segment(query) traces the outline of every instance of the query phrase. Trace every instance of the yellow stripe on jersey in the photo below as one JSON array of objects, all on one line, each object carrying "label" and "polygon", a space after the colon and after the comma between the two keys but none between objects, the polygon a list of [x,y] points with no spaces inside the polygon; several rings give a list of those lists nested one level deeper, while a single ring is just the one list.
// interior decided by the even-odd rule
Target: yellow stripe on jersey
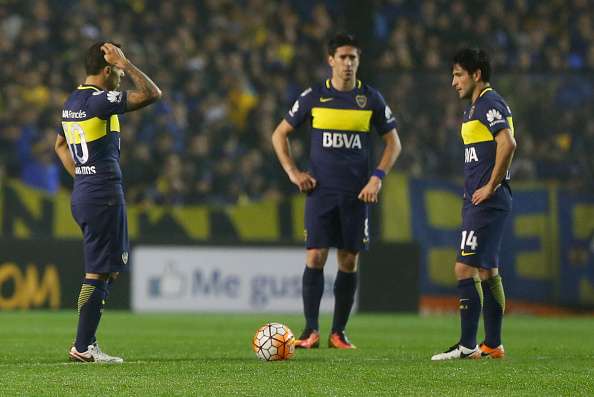
[{"label": "yellow stripe on jersey", "polygon": [[479,97],[481,97],[486,93],[493,90],[493,88],[489,87],[487,87],[483,89],[484,90],[480,92]]},{"label": "yellow stripe on jersey", "polygon": [[[94,117],[87,120],[79,121],[66,121],[62,122],[65,135],[68,144],[81,144],[81,135],[84,136],[84,142],[91,142],[99,139],[103,137],[107,134],[107,120],[104,120],[97,117]],[[110,129],[114,132],[120,132],[120,127],[119,120],[117,115],[112,115],[110,118]]]},{"label": "yellow stripe on jersey", "polygon": [[494,140],[493,136],[488,128],[478,120],[472,120],[462,124],[461,134],[463,141],[465,145]]},{"label": "yellow stripe on jersey", "polygon": [[515,134],[513,123],[513,118],[511,116],[507,116],[509,117],[506,117],[508,124],[509,124],[512,136],[516,135]]},{"label": "yellow stripe on jersey", "polygon": [[111,115],[110,118],[110,128],[111,132],[120,132],[120,126],[119,119],[117,115]]},{"label": "yellow stripe on jersey", "polygon": [[85,86],[81,85],[77,87],[77,89],[81,89],[82,90],[87,89],[91,89],[98,92],[101,91],[101,90],[96,87],[92,86]]},{"label": "yellow stripe on jersey", "polygon": [[370,122],[372,115],[372,110],[366,110],[340,109],[314,107],[311,112],[313,118],[312,127],[317,129],[334,130],[358,132],[370,132]]}]

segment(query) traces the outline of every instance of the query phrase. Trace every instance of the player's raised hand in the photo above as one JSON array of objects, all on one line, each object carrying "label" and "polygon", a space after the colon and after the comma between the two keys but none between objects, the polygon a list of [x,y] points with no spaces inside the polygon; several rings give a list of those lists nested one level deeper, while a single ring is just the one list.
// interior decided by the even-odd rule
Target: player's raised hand
[{"label": "player's raised hand", "polygon": [[299,188],[300,192],[310,192],[315,188],[317,183],[316,179],[312,177],[309,173],[299,171],[295,171],[289,175],[291,182],[295,184]]},{"label": "player's raised hand", "polygon": [[378,177],[372,176],[369,181],[366,185],[361,191],[358,196],[359,199],[366,203],[377,203],[379,198],[379,192],[382,186],[382,181]]},{"label": "player's raised hand", "polygon": [[128,61],[123,52],[120,48],[116,46],[111,43],[104,43],[101,48],[104,53],[104,57],[107,63],[115,66],[121,69],[123,69]]}]

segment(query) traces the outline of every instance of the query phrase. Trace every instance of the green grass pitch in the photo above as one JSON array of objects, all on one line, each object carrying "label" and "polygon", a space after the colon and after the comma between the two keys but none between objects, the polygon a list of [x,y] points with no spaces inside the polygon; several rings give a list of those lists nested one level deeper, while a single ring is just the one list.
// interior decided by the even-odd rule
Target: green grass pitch
[{"label": "green grass pitch", "polygon": [[269,321],[285,322],[295,333],[301,332],[302,316],[265,314],[248,315],[224,314],[152,314],[138,315],[125,312],[105,311],[98,337],[105,352],[123,356],[126,362],[121,365],[76,364],[67,362],[66,354],[74,335],[77,315],[73,312],[0,312],[0,395],[77,395],[169,396],[176,395],[219,396],[344,396],[441,395],[558,396],[594,395],[594,317],[541,318],[524,316],[510,316],[505,319],[505,345],[508,356],[503,360],[487,360],[431,362],[429,356],[448,347],[458,337],[458,320],[456,316],[375,315],[355,314],[348,328],[351,339],[359,348],[353,351],[339,351],[328,349],[325,342],[331,318],[325,315],[322,319],[323,344],[320,349],[308,351],[298,350],[293,359],[283,362],[260,362],[250,348],[251,337],[258,327]]}]

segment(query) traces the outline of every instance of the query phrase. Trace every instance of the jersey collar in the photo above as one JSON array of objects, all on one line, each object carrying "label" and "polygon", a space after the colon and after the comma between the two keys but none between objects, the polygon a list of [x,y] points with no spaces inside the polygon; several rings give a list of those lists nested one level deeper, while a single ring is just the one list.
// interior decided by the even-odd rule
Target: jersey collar
[{"label": "jersey collar", "polygon": [[490,86],[487,87],[486,87],[480,92],[479,97],[479,98],[483,96],[486,93],[493,90],[494,89]]},{"label": "jersey collar", "polygon": [[78,86],[77,89],[82,90],[88,89],[92,89],[96,91],[102,91],[102,89],[101,88],[91,84],[82,84]]},{"label": "jersey collar", "polygon": [[[336,91],[338,90],[335,90],[331,83],[331,79],[327,79],[325,83],[325,85],[327,89],[331,89]],[[356,83],[354,90],[356,90],[361,89],[362,85],[362,84],[361,80],[358,80],[357,78]],[[338,91],[341,92],[343,91]]]}]

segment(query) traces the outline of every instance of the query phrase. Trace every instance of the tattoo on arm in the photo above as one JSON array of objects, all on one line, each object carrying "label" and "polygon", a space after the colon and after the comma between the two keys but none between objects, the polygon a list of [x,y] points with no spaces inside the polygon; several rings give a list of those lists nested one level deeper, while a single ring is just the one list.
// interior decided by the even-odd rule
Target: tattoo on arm
[{"label": "tattoo on arm", "polygon": [[158,100],[161,96],[161,91],[157,85],[143,72],[130,62],[128,62],[127,66],[124,70],[133,82],[135,89],[127,92],[127,110],[132,111],[148,105]]}]

